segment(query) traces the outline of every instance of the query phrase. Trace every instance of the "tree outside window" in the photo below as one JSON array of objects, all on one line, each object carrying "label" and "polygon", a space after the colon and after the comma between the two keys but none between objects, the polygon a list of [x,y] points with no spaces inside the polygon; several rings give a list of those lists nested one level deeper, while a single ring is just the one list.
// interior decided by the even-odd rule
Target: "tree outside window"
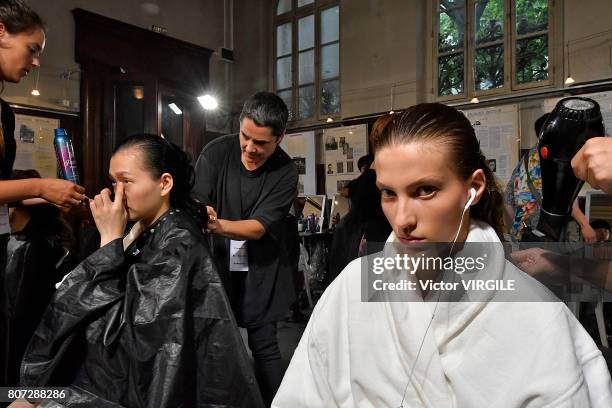
[{"label": "tree outside window", "polygon": [[442,98],[465,97],[507,89],[513,89],[546,84],[550,81],[549,28],[550,0],[439,0],[435,11],[437,40],[436,49],[437,95]]}]

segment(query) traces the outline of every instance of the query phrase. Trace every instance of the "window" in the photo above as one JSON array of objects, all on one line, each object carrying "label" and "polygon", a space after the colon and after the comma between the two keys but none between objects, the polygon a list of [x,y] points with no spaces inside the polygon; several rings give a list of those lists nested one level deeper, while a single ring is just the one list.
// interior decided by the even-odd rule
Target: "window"
[{"label": "window", "polygon": [[536,1],[520,0],[516,0],[515,36],[516,40],[514,40],[516,73],[514,79],[518,85],[538,81],[544,81],[548,79],[549,75],[549,36],[548,32],[549,18],[548,2],[545,0]]},{"label": "window", "polygon": [[474,69],[474,90],[477,91],[504,87],[504,0],[481,0],[474,3],[474,19],[475,23],[474,38],[474,57],[473,61]]},{"label": "window", "polygon": [[489,93],[547,85],[551,83],[549,39],[549,20],[551,0],[438,0],[435,12],[435,46],[436,88],[437,96],[443,99],[471,97]]},{"label": "window", "polygon": [[465,4],[461,1],[441,1],[439,6],[438,21],[438,82],[439,96],[458,95],[464,93],[464,88],[465,30]]},{"label": "window", "polygon": [[340,110],[340,80],[339,57],[340,46],[339,31],[339,7],[337,1],[323,0],[278,0],[277,5],[275,23],[275,91],[286,103],[290,111],[290,120],[299,120],[318,119],[338,115]]}]

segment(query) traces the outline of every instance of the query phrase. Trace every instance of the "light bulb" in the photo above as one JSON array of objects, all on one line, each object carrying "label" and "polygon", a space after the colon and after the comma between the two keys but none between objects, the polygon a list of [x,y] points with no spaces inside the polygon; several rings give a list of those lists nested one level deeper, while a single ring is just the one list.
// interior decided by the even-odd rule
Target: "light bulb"
[{"label": "light bulb", "polygon": [[197,97],[197,98],[199,102],[205,110],[214,110],[218,108],[218,103],[217,99],[213,96],[209,94],[208,94]]}]

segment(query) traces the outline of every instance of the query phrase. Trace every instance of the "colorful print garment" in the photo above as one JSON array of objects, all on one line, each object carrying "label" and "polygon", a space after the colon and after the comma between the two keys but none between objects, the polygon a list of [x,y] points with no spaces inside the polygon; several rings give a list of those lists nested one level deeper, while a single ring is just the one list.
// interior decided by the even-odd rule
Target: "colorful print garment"
[{"label": "colorful print garment", "polygon": [[[520,239],[525,226],[535,228],[538,222],[540,213],[540,207],[535,196],[532,193],[529,187],[523,157],[521,159],[514,170],[506,187],[506,204],[510,205],[514,208],[515,212],[511,233],[515,238]],[[529,158],[528,162],[529,174],[535,189],[541,194],[542,186],[540,162],[538,150],[536,145],[527,152]]]}]

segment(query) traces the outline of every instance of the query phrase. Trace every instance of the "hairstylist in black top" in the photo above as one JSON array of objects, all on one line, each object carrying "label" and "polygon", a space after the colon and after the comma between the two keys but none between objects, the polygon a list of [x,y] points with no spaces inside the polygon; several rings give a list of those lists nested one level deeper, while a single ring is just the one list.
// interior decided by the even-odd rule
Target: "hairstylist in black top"
[{"label": "hairstylist in black top", "polygon": [[[85,197],[84,188],[68,181],[56,179],[33,179],[9,180],[15,158],[16,147],[14,138],[15,118],[11,108],[4,100],[0,99],[0,116],[1,120],[0,133],[0,386],[9,386],[7,378],[6,356],[9,351],[6,343],[10,329],[7,323],[7,318],[10,312],[7,307],[5,289],[6,245],[9,235],[7,204],[21,201],[25,204],[35,204],[42,199],[57,205],[70,206],[79,204]],[[4,88],[4,82],[17,83],[34,68],[39,66],[39,57],[45,45],[44,25],[41,18],[21,0],[0,0],[0,80]]]}]

